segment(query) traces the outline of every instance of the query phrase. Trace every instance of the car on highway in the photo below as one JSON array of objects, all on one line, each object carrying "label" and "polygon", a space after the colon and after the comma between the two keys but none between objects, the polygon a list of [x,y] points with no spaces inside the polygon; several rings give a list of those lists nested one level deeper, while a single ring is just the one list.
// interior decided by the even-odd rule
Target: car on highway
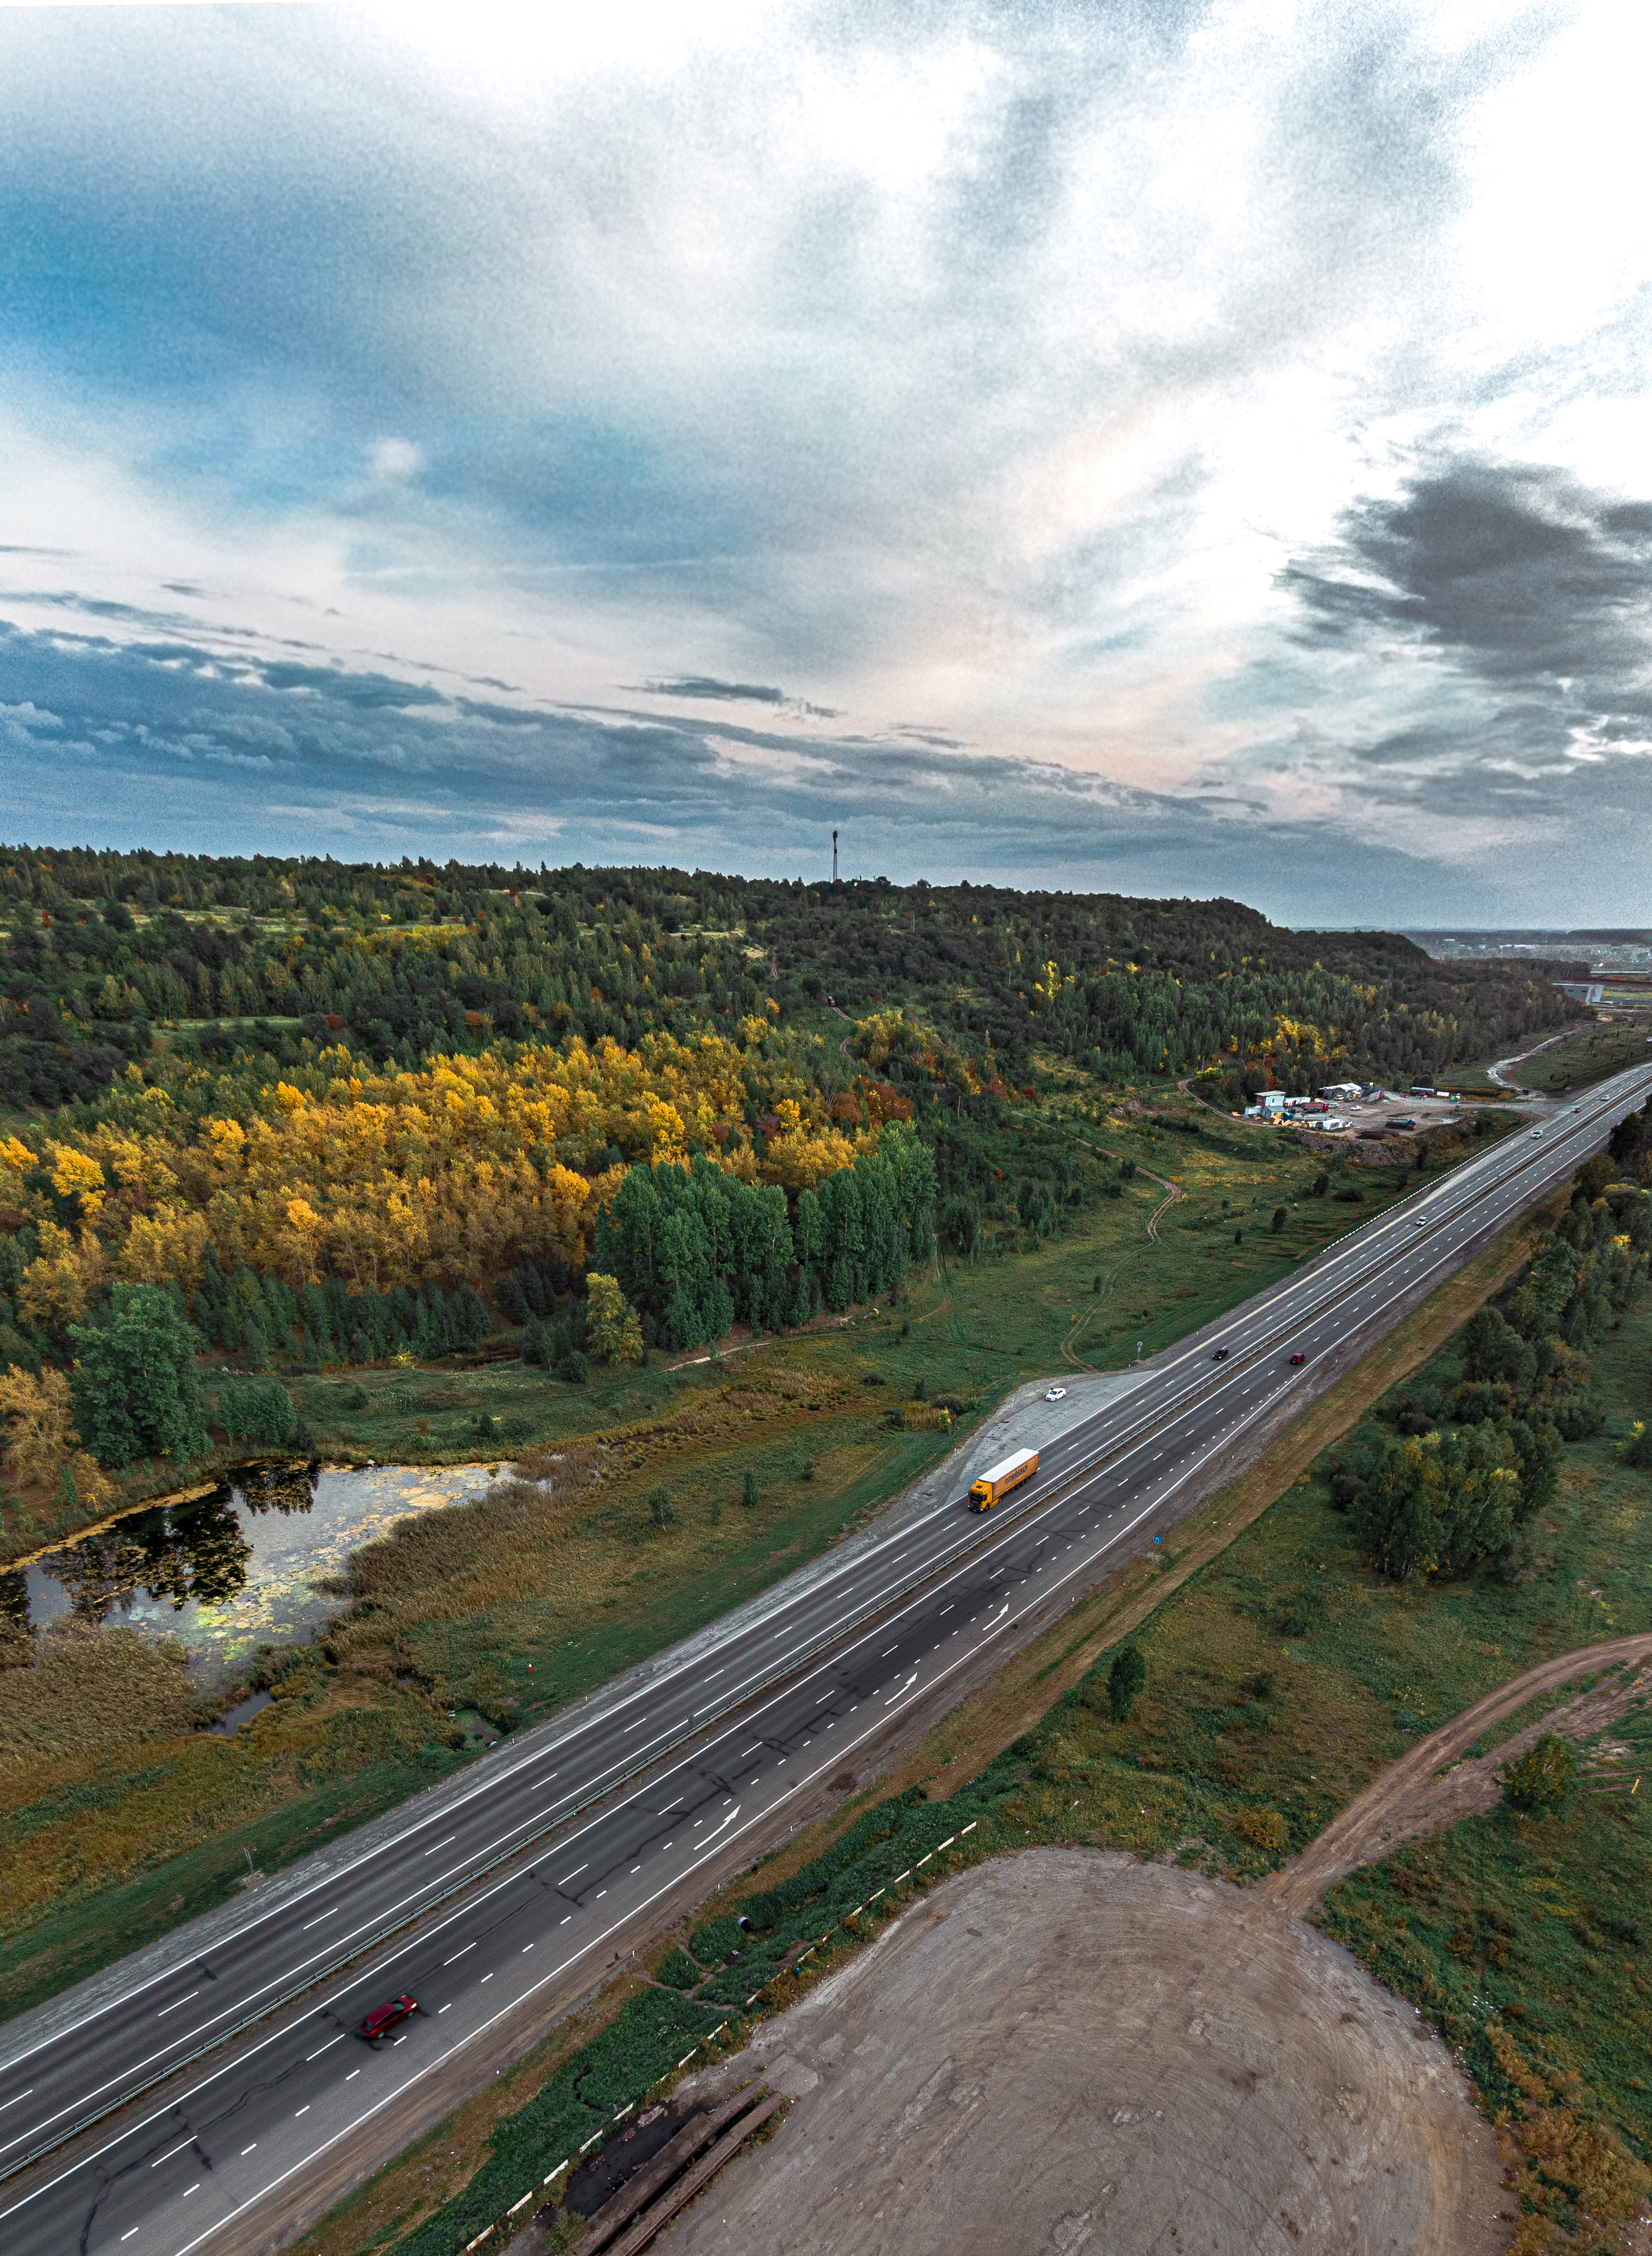
[{"label": "car on highway", "polygon": [[1055,1402],[1065,1399],[1067,1390],[1062,1385],[1054,1385],[1048,1389],[1044,1399],[1050,1402]]},{"label": "car on highway", "polygon": [[358,2024],[358,2034],[371,2043],[418,2011],[417,1999],[410,1994],[404,1994],[372,2008]]},{"label": "car on highway", "polygon": [[1213,1350],[1212,1360],[1218,1362],[1227,1358],[1230,1351],[1226,1346],[1221,1346]]},{"label": "car on highway", "polygon": [[1299,1350],[1292,1353],[1288,1359],[1291,1366],[1299,1366],[1304,1364],[1306,1359],[1304,1352]]},{"label": "car on highway", "polygon": [[1530,1132],[1532,1139],[1536,1139],[1542,1137],[1543,1132],[1542,1127],[1535,1127]]}]

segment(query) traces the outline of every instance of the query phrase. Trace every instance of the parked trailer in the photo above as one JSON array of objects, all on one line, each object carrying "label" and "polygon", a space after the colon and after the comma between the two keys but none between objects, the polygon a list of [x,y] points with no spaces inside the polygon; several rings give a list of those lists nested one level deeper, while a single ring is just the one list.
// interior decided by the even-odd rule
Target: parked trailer
[{"label": "parked trailer", "polygon": [[971,1484],[970,1497],[973,1508],[978,1511],[988,1511],[1012,1491],[1034,1477],[1039,1469],[1039,1456],[1037,1450],[1023,1450],[988,1470]]}]

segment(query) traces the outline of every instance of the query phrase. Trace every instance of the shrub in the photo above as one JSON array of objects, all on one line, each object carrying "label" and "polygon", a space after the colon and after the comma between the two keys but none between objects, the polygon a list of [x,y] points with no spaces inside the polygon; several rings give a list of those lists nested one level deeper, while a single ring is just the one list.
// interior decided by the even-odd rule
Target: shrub
[{"label": "shrub", "polygon": [[1115,1722],[1123,1723],[1130,1719],[1135,1701],[1146,1681],[1146,1666],[1139,1650],[1133,1646],[1126,1646],[1115,1656],[1108,1674],[1108,1697],[1111,1715]]},{"label": "shrub", "polygon": [[1503,1774],[1503,1801],[1522,1813],[1558,1807],[1564,1801],[1575,1769],[1575,1756],[1570,1742],[1552,1732],[1544,1732],[1526,1753],[1507,1765]]},{"label": "shrub", "polygon": [[652,1521],[656,1527],[664,1528],[673,1524],[674,1518],[669,1489],[663,1484],[655,1486],[648,1494],[646,1499]]},{"label": "shrub", "polygon": [[286,1388],[275,1378],[267,1378],[222,1386],[218,1397],[218,1415],[229,1442],[245,1440],[276,1449],[290,1440],[298,1426],[298,1414]]},{"label": "shrub", "polygon": [[743,1506],[749,1510],[757,1508],[759,1501],[759,1491],[754,1473],[749,1470],[743,1476],[741,1500]]},{"label": "shrub", "polygon": [[679,1991],[692,1990],[702,1978],[702,1970],[682,1949],[674,1945],[658,1970],[654,1978],[662,1985]]},{"label": "shrub", "polygon": [[1277,1234],[1282,1231],[1285,1225],[1287,1216],[1285,1208],[1280,1207],[1274,1210],[1272,1217],[1271,1227],[1274,1233]]},{"label": "shrub", "polygon": [[1288,1845],[1288,1829],[1285,1819],[1276,1809],[1268,1808],[1261,1810],[1243,1809],[1231,1819],[1232,1829],[1239,1835],[1269,1853],[1281,1854]]}]

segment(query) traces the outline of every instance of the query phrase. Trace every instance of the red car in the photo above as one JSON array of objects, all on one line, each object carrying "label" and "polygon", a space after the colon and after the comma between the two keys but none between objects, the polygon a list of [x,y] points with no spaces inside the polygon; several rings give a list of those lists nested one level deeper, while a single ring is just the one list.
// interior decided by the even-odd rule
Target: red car
[{"label": "red car", "polygon": [[1292,1366],[1299,1366],[1304,1364],[1306,1357],[1303,1351],[1293,1352],[1289,1358],[1289,1362]]},{"label": "red car", "polygon": [[418,2001],[412,1995],[405,1994],[372,2008],[358,2024],[358,2034],[371,2042],[418,2011]]}]

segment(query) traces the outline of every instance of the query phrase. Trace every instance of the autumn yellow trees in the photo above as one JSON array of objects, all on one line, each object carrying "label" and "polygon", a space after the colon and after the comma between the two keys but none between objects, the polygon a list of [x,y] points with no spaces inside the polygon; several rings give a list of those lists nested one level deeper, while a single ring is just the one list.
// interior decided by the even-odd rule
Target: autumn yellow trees
[{"label": "autumn yellow trees", "polygon": [[39,1379],[13,1364],[0,1378],[0,1415],[10,1416],[10,1432],[3,1467],[18,1488],[60,1491],[63,1499],[93,1510],[109,1491],[109,1484],[94,1459],[81,1449],[74,1421],[68,1375],[47,1366]]},{"label": "autumn yellow trees", "polygon": [[[254,1108],[195,1117],[160,1089],[147,1091],[134,1124],[105,1122],[78,1136],[0,1143],[0,1199],[31,1212],[40,1242],[18,1296],[22,1313],[37,1321],[67,1323],[82,1316],[110,1280],[197,1287],[209,1244],[226,1273],[243,1262],[294,1286],[328,1273],[378,1291],[440,1277],[476,1286],[521,1258],[578,1268],[589,1252],[595,1213],[633,1161],[682,1161],[696,1147],[728,1174],[801,1191],[851,1164],[870,1139],[839,1133],[798,1073],[765,1053],[769,1028],[752,1018],[740,1044],[710,1034],[683,1041],[657,1033],[631,1051],[611,1040],[521,1051],[507,1063],[492,1056],[438,1058],[419,1071],[373,1071],[343,1048],[323,1053],[316,1068],[264,1088]],[[759,1157],[745,1123],[754,1084],[781,1124]]]}]

